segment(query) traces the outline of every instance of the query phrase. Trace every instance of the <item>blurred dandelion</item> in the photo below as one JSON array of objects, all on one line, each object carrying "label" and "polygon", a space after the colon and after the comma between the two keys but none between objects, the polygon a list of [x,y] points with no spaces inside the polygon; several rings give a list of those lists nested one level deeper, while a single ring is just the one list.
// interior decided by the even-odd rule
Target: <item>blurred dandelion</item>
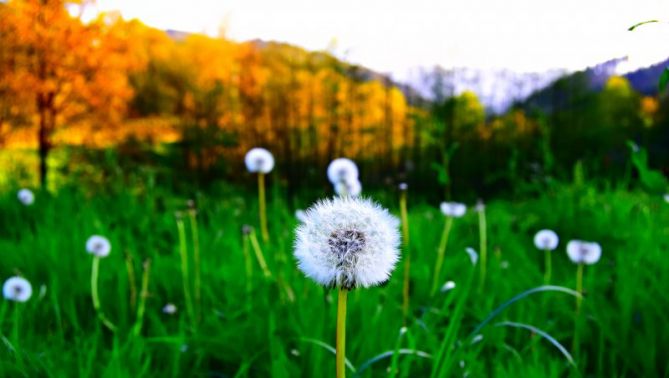
[{"label": "blurred dandelion", "polygon": [[453,281],[447,281],[441,288],[441,292],[446,292],[451,290],[455,288],[456,287],[456,283]]},{"label": "blurred dandelion", "polygon": [[86,243],[86,249],[87,253],[92,254],[93,258],[91,274],[91,294],[93,305],[99,319],[110,331],[115,332],[117,327],[105,316],[101,308],[98,290],[99,264],[101,259],[106,257],[110,254],[111,248],[111,244],[108,239],[103,236],[98,235],[94,235],[89,237]]},{"label": "blurred dandelion", "polygon": [[29,281],[22,277],[17,276],[11,277],[4,282],[3,287],[3,294],[4,298],[11,301],[20,302],[25,302],[29,300],[32,295],[32,287]]},{"label": "blurred dandelion", "polygon": [[162,309],[162,311],[164,314],[171,315],[175,314],[177,311],[177,306],[172,303],[167,303]]},{"label": "blurred dandelion", "polygon": [[111,244],[109,240],[103,236],[97,235],[93,235],[87,240],[86,244],[86,248],[87,252],[97,257],[102,258],[106,257],[110,254],[111,248]]},{"label": "blurred dandelion", "polygon": [[466,205],[455,202],[442,202],[440,206],[440,210],[446,217],[445,223],[437,253],[437,259],[435,263],[432,288],[431,293],[433,295],[435,294],[438,288],[439,278],[441,270],[444,260],[445,252],[452,227],[454,218],[462,217],[466,212]]},{"label": "blurred dandelion", "polygon": [[33,204],[35,199],[34,194],[31,190],[25,188],[18,191],[17,196],[18,200],[25,206],[29,206]]},{"label": "blurred dandelion", "polygon": [[465,250],[469,257],[472,264],[472,265],[476,265],[478,261],[478,253],[474,249],[470,247],[466,247]]},{"label": "blurred dandelion", "polygon": [[591,265],[597,263],[601,256],[601,247],[599,243],[579,240],[570,240],[567,245],[567,253],[571,261],[577,264],[576,283],[576,290],[580,295],[576,297],[576,308],[575,312],[576,316],[575,321],[575,328],[572,348],[575,355],[578,350],[580,337],[578,320],[582,303],[583,285],[583,275],[584,265]]},{"label": "blurred dandelion", "polygon": [[271,172],[275,164],[273,155],[267,150],[263,148],[253,148],[247,152],[244,160],[248,171],[252,173],[257,173],[258,181],[259,213],[260,225],[262,237],[265,242],[269,241],[269,236],[267,224],[266,209],[265,182],[265,175]]},{"label": "blurred dandelion", "polygon": [[352,180],[343,181],[336,183],[334,186],[335,193],[340,196],[347,196],[356,197],[360,195],[362,190],[362,185],[358,179],[350,179]]},{"label": "blurred dandelion", "polygon": [[355,181],[358,180],[359,174],[357,165],[351,160],[347,158],[337,158],[330,163],[327,169],[327,174],[328,178],[333,185],[343,182]]},{"label": "blurred dandelion", "polygon": [[669,203],[669,193],[665,194],[664,193],[664,198],[665,202]]},{"label": "blurred dandelion", "polygon": [[370,200],[350,197],[341,197],[320,201],[306,211],[306,222],[298,226],[295,247],[295,255],[298,261],[298,267],[306,276],[327,287],[338,288],[337,332],[336,343],[336,374],[338,378],[345,376],[345,333],[347,292],[357,287],[369,287],[385,283],[389,278],[399,258],[399,246],[400,242],[399,223],[389,212]]},{"label": "blurred dandelion", "polygon": [[552,270],[552,258],[551,251],[555,250],[559,243],[559,237],[553,230],[544,229],[537,232],[534,237],[534,243],[537,249],[544,251],[545,257],[545,265],[544,284],[549,284],[551,278]]}]

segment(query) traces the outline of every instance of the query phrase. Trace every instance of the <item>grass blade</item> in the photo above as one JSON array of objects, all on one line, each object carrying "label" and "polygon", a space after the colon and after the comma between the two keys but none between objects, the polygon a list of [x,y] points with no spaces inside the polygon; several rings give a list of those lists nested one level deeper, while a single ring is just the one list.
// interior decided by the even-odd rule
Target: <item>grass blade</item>
[{"label": "grass blade", "polygon": [[558,349],[564,356],[573,367],[577,367],[571,355],[564,346],[559,343],[556,339],[546,332],[531,325],[521,323],[505,321],[496,324],[495,326],[504,326],[517,328],[521,328],[529,330],[541,336],[546,339]]},{"label": "grass blade", "polygon": [[397,352],[398,355],[412,355],[417,356],[423,358],[431,359],[433,357],[431,355],[423,351],[410,349],[400,349],[396,351],[391,350],[384,352],[369,359],[360,365],[354,377],[359,377],[368,368],[375,363],[380,361],[391,357]]}]

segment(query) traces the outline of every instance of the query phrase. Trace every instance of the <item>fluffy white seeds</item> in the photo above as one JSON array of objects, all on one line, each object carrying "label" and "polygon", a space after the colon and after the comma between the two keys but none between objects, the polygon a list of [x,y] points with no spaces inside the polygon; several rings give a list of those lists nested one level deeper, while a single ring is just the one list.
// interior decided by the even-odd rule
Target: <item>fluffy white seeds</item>
[{"label": "fluffy white seeds", "polygon": [[261,173],[266,174],[272,171],[275,163],[273,155],[267,150],[263,148],[253,148],[248,151],[245,157],[244,161],[248,171],[254,173]]},{"label": "fluffy white seeds", "polygon": [[461,203],[453,202],[442,202],[440,206],[441,212],[446,216],[456,218],[462,217],[466,212],[466,205]]},{"label": "fluffy white seeds", "polygon": [[25,279],[21,277],[15,276],[17,277],[12,277],[6,280],[3,286],[3,295],[5,299],[13,301],[21,302],[25,302],[31,298],[32,292],[32,287],[30,283]]},{"label": "fluffy white seeds", "polygon": [[400,182],[402,183],[399,183],[398,188],[400,191],[407,191],[408,189],[408,184],[404,182]]},{"label": "fluffy white seeds", "polygon": [[399,258],[400,235],[399,230],[399,221],[386,210],[370,200],[351,197],[342,197],[320,201],[307,210],[305,222],[298,227],[294,253],[298,261],[298,266],[306,276],[327,287],[339,287],[350,289],[357,287],[368,287],[385,283],[389,278]]},{"label": "fluffy white seeds", "polygon": [[448,281],[442,286],[441,291],[442,292],[446,292],[451,290],[455,288],[456,286],[455,282],[453,281]]},{"label": "fluffy white seeds", "polygon": [[341,181],[335,184],[334,187],[336,194],[340,196],[351,196],[355,197],[360,195],[362,190],[362,185],[358,179],[353,179],[346,181]]},{"label": "fluffy white seeds", "polygon": [[581,263],[590,265],[598,262],[601,256],[601,247],[598,243],[594,242],[590,242],[578,240],[571,240],[567,245],[567,253],[572,262],[579,264]]},{"label": "fluffy white seeds", "polygon": [[111,244],[108,239],[102,236],[97,235],[93,235],[87,240],[86,244],[86,248],[87,252],[101,258],[107,257],[110,253],[111,249]]},{"label": "fluffy white seeds", "polygon": [[35,199],[32,191],[24,188],[18,191],[17,196],[18,199],[23,205],[28,206],[33,204]]},{"label": "fluffy white seeds", "polygon": [[162,311],[164,314],[171,315],[175,314],[177,311],[177,306],[172,303],[168,303],[163,307]]},{"label": "fluffy white seeds", "polygon": [[559,237],[553,230],[543,229],[536,233],[534,239],[534,243],[537,249],[544,250],[551,250],[551,251],[556,249],[559,243]]},{"label": "fluffy white seeds", "polygon": [[327,169],[327,174],[328,178],[333,185],[337,185],[338,183],[343,182],[357,181],[359,176],[357,165],[351,160],[347,158],[337,158],[330,163]]}]

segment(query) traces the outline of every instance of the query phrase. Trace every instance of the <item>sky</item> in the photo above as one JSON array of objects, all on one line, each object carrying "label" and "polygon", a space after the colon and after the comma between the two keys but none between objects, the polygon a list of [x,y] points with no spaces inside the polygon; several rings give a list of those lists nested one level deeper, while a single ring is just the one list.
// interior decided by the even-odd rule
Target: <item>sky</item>
[{"label": "sky", "polygon": [[258,39],[286,42],[312,50],[330,50],[339,57],[390,75],[399,80],[409,77],[418,67],[468,67],[478,69],[509,69],[519,72],[542,72],[552,69],[578,70],[613,58],[628,57],[629,61],[620,69],[626,71],[656,63],[669,57],[669,22],[646,25],[632,32],[627,31],[628,27],[639,22],[654,19],[669,21],[669,0],[413,0],[409,1],[377,0],[195,0],[186,1],[164,0],[97,0],[97,10],[118,10],[127,19],[137,18],[153,27],[191,32],[202,32],[214,36],[223,32],[226,37],[238,41]]}]

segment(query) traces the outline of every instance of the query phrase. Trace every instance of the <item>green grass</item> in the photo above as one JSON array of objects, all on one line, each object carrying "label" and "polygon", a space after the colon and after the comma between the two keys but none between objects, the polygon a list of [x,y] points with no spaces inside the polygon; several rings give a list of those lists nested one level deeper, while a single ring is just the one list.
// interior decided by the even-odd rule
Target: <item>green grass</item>
[{"label": "green grass", "polygon": [[[274,279],[265,279],[254,257],[251,277],[246,276],[241,229],[242,224],[258,225],[254,192],[229,191],[216,196],[197,195],[202,287],[201,305],[194,305],[201,318],[193,324],[188,318],[184,299],[175,211],[185,209],[185,198],[132,190],[113,195],[95,196],[65,189],[54,195],[38,192],[34,206],[24,207],[17,202],[14,190],[0,195],[0,280],[19,273],[33,283],[34,295],[24,305],[2,301],[0,311],[0,377],[32,377],[201,376],[214,377],[317,377],[334,375],[334,344],[337,291],[325,290],[301,275],[291,254],[296,219],[277,188],[272,189],[268,199],[270,243],[260,243]],[[535,199],[491,202],[487,207],[488,239],[488,268],[485,288],[478,290],[478,267],[472,267],[464,248],[479,248],[478,216],[471,212],[454,222],[440,281],[455,280],[456,289],[430,297],[432,273],[444,219],[434,204],[417,203],[409,195],[409,216],[411,227],[411,313],[405,333],[402,329],[402,262],[386,286],[350,292],[348,306],[347,358],[363,377],[386,376],[391,370],[397,377],[449,376],[550,377],[579,376],[624,377],[661,376],[667,372],[669,289],[669,206],[661,199],[640,193],[561,186]],[[495,309],[518,294],[543,284],[543,254],[534,248],[531,237],[541,228],[555,229],[562,239],[553,257],[553,285],[574,288],[576,267],[566,257],[564,247],[570,238],[599,241],[604,251],[601,261],[585,269],[585,297],[579,322],[581,343],[576,354],[572,348],[575,297],[561,292],[536,292],[513,303],[474,334],[470,334]],[[104,313],[120,330],[112,335],[97,319],[90,297],[91,256],[84,251],[85,240],[93,233],[105,235],[112,241],[112,254],[100,262],[100,298]],[[132,309],[126,256],[130,256],[136,287],[140,290],[143,260],[151,259],[151,271],[143,326],[138,336],[133,334],[136,310]],[[392,192],[374,196],[398,215],[398,204]],[[175,315],[162,314],[162,306],[173,302],[179,309]],[[573,355],[575,368],[552,342],[557,342]],[[277,277],[292,289],[296,297],[292,303]],[[548,339],[516,323],[535,327],[548,335]],[[189,251],[192,258],[190,224],[186,221]],[[310,204],[296,201],[303,208]]]}]

